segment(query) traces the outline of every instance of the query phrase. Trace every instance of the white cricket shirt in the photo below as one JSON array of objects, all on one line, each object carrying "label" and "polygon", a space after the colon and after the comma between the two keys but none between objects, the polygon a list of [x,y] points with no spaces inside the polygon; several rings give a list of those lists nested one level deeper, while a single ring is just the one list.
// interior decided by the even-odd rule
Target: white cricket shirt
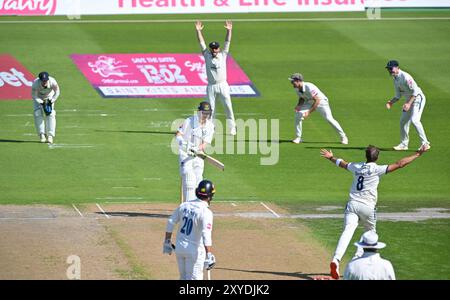
[{"label": "white cricket shirt", "polygon": [[[207,119],[204,124],[200,124],[198,115],[194,115],[186,119],[183,124],[179,127],[178,131],[181,133],[183,138],[185,142],[190,143],[190,146],[197,147],[204,143],[211,144],[213,138],[214,132],[214,125],[211,119]],[[182,161],[188,157],[188,154],[179,147],[179,151],[180,161]]]},{"label": "white cricket shirt", "polygon": [[371,252],[364,252],[363,256],[359,258],[354,259],[350,261],[345,270],[344,275],[344,280],[396,280],[394,270],[392,265],[389,261],[382,258],[379,253]]},{"label": "white cricket shirt", "polygon": [[175,224],[179,224],[176,239],[176,250],[178,253],[189,252],[189,250],[195,251],[199,248],[204,248],[204,246],[212,246],[213,213],[209,208],[207,202],[199,199],[196,199],[192,201],[185,202],[176,209],[168,220],[166,228],[166,232],[172,232]]},{"label": "white cricket shirt", "polygon": [[382,176],[387,172],[388,165],[382,165],[380,166],[375,163],[371,162],[369,163],[361,162],[359,163],[348,163],[347,169],[352,173],[354,177],[349,195],[349,200],[352,200],[362,202],[372,207],[375,207],[377,200],[378,195],[377,190],[380,178]]},{"label": "white cricket shirt", "polygon": [[[398,75],[393,77],[394,86],[395,90],[395,98],[394,102],[398,101],[401,97],[405,97],[406,101],[407,101],[413,96],[417,97],[418,95],[423,93],[421,89],[414,80],[411,75],[401,70]],[[416,99],[416,101],[420,101],[422,99]]]},{"label": "white cricket shirt", "polygon": [[216,57],[213,57],[210,51],[206,46],[207,45],[202,45],[202,52],[205,59],[205,65],[208,83],[209,84],[213,84],[222,83],[227,81],[227,73],[226,62],[227,56],[229,52],[230,42],[226,41],[222,50],[218,53]]},{"label": "white cricket shirt", "polygon": [[60,94],[60,90],[58,85],[55,79],[54,78],[49,76],[49,80],[47,81],[46,86],[42,87],[41,80],[38,78],[33,81],[32,88],[32,99],[37,102],[37,103],[42,104],[44,99],[53,98],[55,102],[56,101]]},{"label": "white cricket shirt", "polygon": [[304,82],[303,87],[300,89],[295,89],[297,94],[300,98],[304,100],[305,105],[313,105],[315,101],[312,97],[318,96],[318,97],[321,101],[320,105],[324,104],[321,102],[325,101],[329,101],[328,100],[325,94],[321,92],[319,88],[315,85],[312,83],[308,82]]}]

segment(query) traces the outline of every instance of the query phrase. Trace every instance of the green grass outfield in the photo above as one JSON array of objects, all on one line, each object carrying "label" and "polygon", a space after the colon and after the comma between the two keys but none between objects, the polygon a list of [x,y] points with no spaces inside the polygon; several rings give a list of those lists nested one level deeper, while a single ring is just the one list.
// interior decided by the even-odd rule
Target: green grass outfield
[{"label": "green grass outfield", "polygon": [[[251,118],[280,120],[280,141],[294,138],[293,111],[297,98],[287,79],[292,72],[301,71],[307,80],[317,84],[329,98],[333,113],[349,136],[349,146],[338,145],[339,138],[330,126],[315,112],[304,124],[304,144],[280,143],[280,160],[275,166],[260,166],[260,155],[216,155],[226,166],[226,172],[220,173],[207,165],[204,176],[217,184],[217,200],[265,200],[293,208],[308,205],[333,205],[344,206],[352,177],[318,156],[320,147],[333,148],[335,155],[352,161],[363,160],[364,154],[361,149],[370,143],[386,149],[398,144],[401,105],[397,103],[391,111],[386,110],[384,104],[394,94],[392,80],[384,69],[387,60],[394,58],[399,60],[404,69],[412,74],[425,93],[427,102],[422,121],[432,145],[431,151],[406,168],[384,178],[379,189],[379,204],[396,211],[425,207],[450,207],[450,175],[448,103],[450,92],[448,67],[450,63],[450,10],[396,11],[382,11],[383,20],[374,21],[364,20],[366,13],[192,15],[176,16],[127,16],[83,17],[81,22],[69,22],[63,17],[0,17],[1,53],[10,53],[34,74],[46,69],[61,85],[61,96],[57,104],[57,144],[91,145],[91,148],[54,148],[36,142],[31,101],[0,101],[0,203],[28,204],[35,203],[67,204],[112,201],[179,201],[179,180],[177,158],[168,147],[172,138],[169,127],[172,121],[189,115],[201,99],[102,99],[71,61],[69,54],[110,53],[193,53],[199,51],[192,19],[206,19],[204,32],[206,39],[223,41],[225,33],[222,22],[212,22],[229,18],[235,20],[231,53],[262,94],[260,98],[233,98],[233,105],[237,118]],[[442,260],[444,273],[426,265],[407,264],[409,258],[414,261],[416,255],[432,253],[449,256],[448,232],[449,220],[441,220],[439,224],[446,230],[436,231],[436,227],[425,222],[414,231],[423,246],[403,254],[400,278],[449,278],[448,259]],[[411,236],[398,234],[387,223],[378,225],[384,241],[408,242]],[[184,22],[158,23],[83,23],[84,20],[188,20]],[[400,159],[405,153],[382,151],[379,163],[388,163]],[[410,149],[418,147],[420,143],[412,127]],[[340,231],[340,224],[331,238],[330,257]],[[412,224],[401,221],[393,226],[404,232]],[[292,18],[290,21],[247,21],[243,19],[265,19]],[[448,241],[444,244],[428,243],[432,231],[434,238]],[[311,228],[321,228],[322,221],[310,221]],[[327,240],[317,229],[317,238]],[[22,23],[14,21],[38,21],[38,23]],[[218,113],[224,110],[218,103]]]}]

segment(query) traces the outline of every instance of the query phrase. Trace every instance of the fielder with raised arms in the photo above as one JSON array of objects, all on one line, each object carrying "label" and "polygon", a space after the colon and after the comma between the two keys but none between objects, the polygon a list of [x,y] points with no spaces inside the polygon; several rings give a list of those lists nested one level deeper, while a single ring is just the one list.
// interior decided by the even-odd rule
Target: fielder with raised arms
[{"label": "fielder with raised arms", "polygon": [[[208,180],[202,180],[199,184],[196,190],[196,199],[191,201],[182,203],[172,214],[167,223],[165,238],[163,245],[163,253],[170,255],[175,248],[180,276],[180,280],[203,280],[203,269],[210,270],[214,267],[216,262],[215,257],[212,253],[212,238],[213,214],[209,207],[211,201],[215,193],[215,188],[212,182]],[[176,238],[176,245],[172,245],[171,240],[174,226],[180,222]]]},{"label": "fielder with raised arms", "polygon": [[[336,164],[337,166],[350,171],[353,175],[353,180],[349,196],[349,200],[345,208],[344,223],[344,229],[340,238],[330,265],[330,271],[332,278],[339,279],[339,264],[346,250],[360,221],[367,231],[376,231],[376,207],[378,195],[377,189],[381,176],[395,171],[406,166],[423,154],[428,149],[423,147],[415,153],[400,160],[393,164],[387,165],[376,165],[380,151],[376,146],[369,145],[366,149],[366,162],[352,163],[339,158],[335,158],[332,152],[325,149],[321,149],[321,156]],[[359,248],[355,256],[360,256],[363,252],[363,248]]]},{"label": "fielder with raised arms", "polygon": [[342,144],[348,144],[348,138],[340,125],[334,118],[332,114],[328,99],[325,94],[321,92],[317,86],[309,82],[304,82],[303,76],[299,73],[294,73],[289,78],[299,98],[298,102],[295,108],[295,115],[296,137],[292,142],[298,144],[302,142],[302,124],[303,120],[316,110],[320,113],[323,118],[333,127],[340,136]]},{"label": "fielder with raised arms", "polygon": [[232,21],[225,21],[225,27],[227,31],[223,50],[221,50],[218,42],[211,42],[209,45],[209,49],[207,49],[202,32],[204,27],[201,21],[197,21],[195,25],[197,33],[198,40],[200,44],[202,53],[205,60],[205,65],[208,84],[206,90],[207,95],[206,99],[211,105],[213,113],[213,119],[215,115],[215,104],[216,98],[220,98],[224,107],[226,118],[226,124],[231,135],[236,135],[236,126],[230,93],[230,87],[227,81],[227,68],[226,61],[230,46],[232,31]]},{"label": "fielder with raised arms", "polygon": [[49,76],[48,72],[41,72],[33,82],[32,87],[32,97],[34,104],[34,112],[33,112],[36,130],[40,138],[40,142],[45,143],[46,141],[52,145],[56,132],[56,112],[54,109],[54,105],[60,94],[60,90],[56,81],[53,77]]},{"label": "fielder with raised arms", "polygon": [[409,132],[410,124],[413,124],[418,134],[422,144],[426,149],[430,149],[430,143],[427,138],[421,121],[421,117],[426,103],[425,95],[410,74],[400,69],[398,61],[394,60],[391,60],[387,63],[386,68],[393,78],[395,90],[395,96],[390,100],[386,104],[387,109],[391,109],[392,105],[404,96],[406,101],[402,108],[402,113],[400,121],[400,136],[401,140],[399,145],[393,147],[393,149],[399,151],[408,150],[409,138]]},{"label": "fielder with raised arms", "polygon": [[176,134],[176,139],[179,146],[179,154],[180,172],[182,184],[182,201],[189,201],[195,199],[195,189],[203,178],[204,164],[204,160],[201,158],[196,156],[197,152],[205,150],[206,146],[212,142],[214,131],[214,125],[211,119],[212,110],[210,103],[204,101],[199,104],[197,114],[186,119],[179,128]]}]

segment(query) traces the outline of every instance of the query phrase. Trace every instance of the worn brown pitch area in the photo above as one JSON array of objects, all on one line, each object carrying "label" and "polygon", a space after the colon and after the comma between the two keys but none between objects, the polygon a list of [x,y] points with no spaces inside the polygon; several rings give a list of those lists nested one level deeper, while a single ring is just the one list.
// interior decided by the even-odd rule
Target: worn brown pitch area
[{"label": "worn brown pitch area", "polygon": [[[177,279],[179,275],[175,255],[162,255],[162,245],[167,219],[177,204],[162,203],[142,204],[101,204],[104,213],[94,204],[77,206],[83,217],[70,207],[0,206],[0,221],[3,229],[0,235],[0,278],[15,279],[19,278],[60,279],[66,278],[67,256],[75,254],[80,256],[82,265],[82,279]],[[213,251],[217,260],[216,268],[211,271],[212,279],[274,280],[281,279],[313,279],[327,274],[329,255],[312,237],[308,228],[288,218],[278,218],[258,202],[248,203],[214,203],[211,207],[215,215],[213,234]],[[266,203],[273,211],[282,216],[285,212],[274,204]]]}]

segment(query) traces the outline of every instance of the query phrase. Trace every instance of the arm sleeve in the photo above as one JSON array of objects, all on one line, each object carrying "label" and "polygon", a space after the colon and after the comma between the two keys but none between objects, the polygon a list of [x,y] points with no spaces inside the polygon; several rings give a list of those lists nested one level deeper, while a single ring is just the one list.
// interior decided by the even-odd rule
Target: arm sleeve
[{"label": "arm sleeve", "polygon": [[417,97],[419,93],[419,89],[416,83],[412,77],[410,76],[409,75],[406,79],[408,88],[412,91],[413,96]]},{"label": "arm sleeve", "polygon": [[226,55],[227,54],[229,53],[230,45],[231,44],[230,41],[225,41],[223,51]]},{"label": "arm sleeve", "polygon": [[213,125],[208,127],[208,131],[204,139],[204,143],[205,142],[209,144],[211,144],[213,138],[214,132],[214,127]]},{"label": "arm sleeve", "polygon": [[166,231],[167,232],[173,232],[174,227],[179,221],[179,214],[180,208],[177,208],[169,218],[167,222]]},{"label": "arm sleeve", "polygon": [[357,168],[356,164],[351,162],[349,162],[347,166],[347,170],[351,172],[353,174],[354,174]]},{"label": "arm sleeve", "polygon": [[393,103],[397,102],[401,97],[401,95],[400,90],[398,85],[394,84],[395,95],[393,99],[390,101]]},{"label": "arm sleeve", "polygon": [[203,218],[203,226],[202,233],[203,241],[205,246],[212,246],[212,236],[213,220],[213,216],[212,212],[208,209],[206,209]]},{"label": "arm sleeve", "polygon": [[41,104],[43,103],[43,100],[39,98],[38,93],[38,91],[35,83],[33,83],[32,88],[32,99],[38,103]]},{"label": "arm sleeve", "polygon": [[188,127],[190,122],[189,119],[189,118],[185,120],[182,125],[178,128],[178,132],[180,132],[183,136],[187,130]]},{"label": "arm sleeve", "polygon": [[202,53],[203,53],[208,50],[207,49],[205,42],[200,42],[200,45]]},{"label": "arm sleeve", "polygon": [[53,83],[52,88],[55,93],[55,95],[53,97],[53,102],[57,102],[56,101],[60,95],[60,89],[58,84],[55,79],[55,81]]},{"label": "arm sleeve", "polygon": [[376,171],[378,176],[382,176],[386,174],[387,174],[388,166],[389,165],[380,165],[382,166],[377,166],[377,170]]}]

